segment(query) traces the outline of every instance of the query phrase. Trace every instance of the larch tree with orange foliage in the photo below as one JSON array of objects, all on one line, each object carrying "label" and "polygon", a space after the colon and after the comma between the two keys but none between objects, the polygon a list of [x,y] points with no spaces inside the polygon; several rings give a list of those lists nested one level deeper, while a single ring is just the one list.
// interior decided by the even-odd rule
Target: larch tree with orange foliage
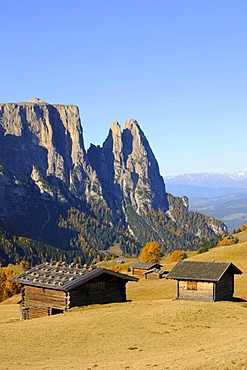
[{"label": "larch tree with orange foliage", "polygon": [[180,250],[176,250],[170,255],[169,262],[170,263],[177,262],[179,261],[187,258],[187,254],[184,252]]},{"label": "larch tree with orange foliage", "polygon": [[15,265],[11,264],[10,264],[6,267],[0,267],[0,302],[20,292],[21,291],[21,287],[19,283],[11,282],[10,283],[9,279],[23,272],[29,268],[30,267],[29,263],[25,261],[21,261],[20,264]]},{"label": "larch tree with orange foliage", "polygon": [[139,260],[143,262],[150,263],[157,263],[160,261],[163,250],[159,243],[154,241],[152,242],[148,242],[142,250],[139,256]]}]

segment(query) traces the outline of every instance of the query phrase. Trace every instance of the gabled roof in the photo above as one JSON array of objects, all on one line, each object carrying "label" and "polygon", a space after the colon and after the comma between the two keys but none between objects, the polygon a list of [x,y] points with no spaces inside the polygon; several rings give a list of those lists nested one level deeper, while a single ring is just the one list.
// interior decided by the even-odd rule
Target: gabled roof
[{"label": "gabled roof", "polygon": [[132,265],[131,264],[131,268],[137,268],[141,269],[148,270],[155,267],[156,266],[160,266],[160,267],[162,266],[158,263],[147,263],[138,261]]},{"label": "gabled roof", "polygon": [[156,268],[151,268],[153,269],[150,269],[144,272],[145,275],[150,273],[154,272],[160,275],[162,275],[166,273],[166,272]]},{"label": "gabled roof", "polygon": [[218,263],[214,262],[208,262],[186,261],[179,261],[174,267],[165,277],[169,279],[182,280],[205,281],[214,282],[218,282],[221,278],[228,270],[235,274],[243,274],[234,264],[222,262]]},{"label": "gabled roof", "polygon": [[127,275],[105,269],[99,267],[91,269],[88,269],[77,267],[62,264],[58,266],[56,263],[44,263],[10,279],[10,281],[17,282],[21,284],[26,285],[47,288],[57,290],[65,291],[69,291],[103,274],[111,275],[129,281],[138,281],[138,279]]}]

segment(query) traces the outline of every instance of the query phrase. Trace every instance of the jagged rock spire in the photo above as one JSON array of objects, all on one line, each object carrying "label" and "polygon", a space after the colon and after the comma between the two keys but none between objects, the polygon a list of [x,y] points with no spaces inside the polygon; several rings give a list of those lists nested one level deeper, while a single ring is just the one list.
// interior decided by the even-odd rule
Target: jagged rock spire
[{"label": "jagged rock spire", "polygon": [[[149,208],[161,209],[165,211],[168,209],[165,187],[163,179],[160,175],[158,165],[148,142],[137,121],[133,119],[125,122],[123,133],[119,124],[116,120],[111,124],[108,136],[104,143],[102,148],[91,147],[88,152],[89,159],[101,180],[105,181],[102,185],[109,197],[118,199],[120,203],[129,204],[139,213],[144,212]],[[110,204],[113,201],[109,200]]]}]

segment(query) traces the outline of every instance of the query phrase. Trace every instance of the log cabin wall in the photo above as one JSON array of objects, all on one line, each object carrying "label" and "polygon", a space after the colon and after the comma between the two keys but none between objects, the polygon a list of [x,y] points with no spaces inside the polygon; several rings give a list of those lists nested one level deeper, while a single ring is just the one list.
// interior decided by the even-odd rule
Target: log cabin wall
[{"label": "log cabin wall", "polygon": [[200,300],[205,301],[213,301],[214,299],[214,283],[212,282],[204,282],[184,281],[178,281],[177,298],[180,299]]},{"label": "log cabin wall", "polygon": [[73,290],[68,293],[69,297],[69,303],[68,307],[71,308],[77,306],[87,305],[92,304],[109,303],[116,302],[122,302],[126,301],[126,280],[120,279],[114,276],[106,275],[102,275],[84,284]]},{"label": "log cabin wall", "polygon": [[126,300],[126,285],[127,281],[122,279],[117,278],[112,276],[110,280],[109,278],[107,281],[106,291],[107,295],[107,302],[125,302]]},{"label": "log cabin wall", "polygon": [[25,318],[30,319],[45,316],[52,314],[52,309],[59,310],[62,312],[66,311],[67,306],[66,293],[63,291],[56,290],[44,288],[30,286],[26,285],[23,289],[22,298],[22,306],[25,312]]},{"label": "log cabin wall", "polygon": [[216,291],[215,298],[217,301],[222,300],[230,300],[233,298],[234,288],[234,275],[228,271],[228,272],[225,273],[220,280],[216,285]]},{"label": "log cabin wall", "polygon": [[148,269],[133,268],[132,269],[132,274],[135,275],[142,275],[143,277],[144,272],[148,271],[146,270]]}]

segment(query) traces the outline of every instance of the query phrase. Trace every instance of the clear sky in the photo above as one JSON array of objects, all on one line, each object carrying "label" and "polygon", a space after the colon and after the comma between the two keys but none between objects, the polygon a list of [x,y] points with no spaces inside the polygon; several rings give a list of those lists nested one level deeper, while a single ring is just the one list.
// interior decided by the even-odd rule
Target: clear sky
[{"label": "clear sky", "polygon": [[16,102],[38,97],[50,103],[75,104],[79,106],[84,134],[85,145],[102,143],[105,139],[112,121],[117,120],[122,126],[126,119],[135,118],[146,135],[157,159],[163,176],[189,172],[231,172],[247,170],[247,0],[41,0],[3,0],[0,4],[1,20],[0,24],[1,44],[0,66],[1,70],[0,102]]}]

